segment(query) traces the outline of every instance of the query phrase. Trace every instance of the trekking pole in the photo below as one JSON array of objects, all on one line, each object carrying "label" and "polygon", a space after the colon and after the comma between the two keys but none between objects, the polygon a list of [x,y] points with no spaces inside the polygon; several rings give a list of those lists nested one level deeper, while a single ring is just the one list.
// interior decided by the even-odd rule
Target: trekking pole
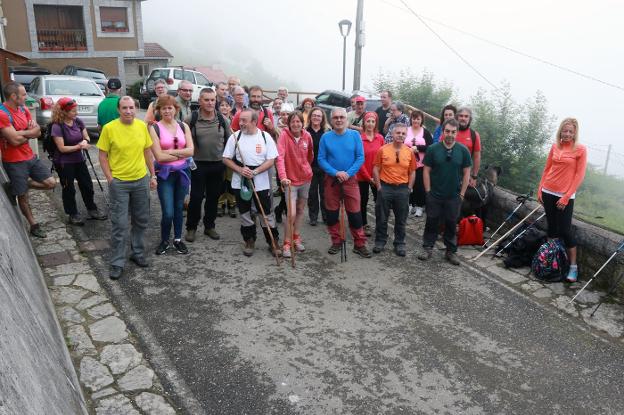
[{"label": "trekking pole", "polygon": [[513,211],[508,215],[497,229],[491,235],[488,239],[482,246],[484,249],[487,245],[502,228],[502,227],[512,219],[517,211],[518,211],[531,196],[532,192],[530,192],[525,195],[518,196],[516,199],[519,203]]},{"label": "trekking pole", "polygon": [[590,318],[594,316],[594,315],[598,309],[604,302],[606,297],[610,296],[617,288],[620,282],[624,276],[624,272],[622,272],[618,278],[604,297],[603,297],[595,308],[590,315]]},{"label": "trekking pole", "polygon": [[515,225],[507,232],[494,243],[482,251],[476,256],[470,259],[471,261],[475,261],[478,259],[499,242],[505,238],[510,234],[523,223],[534,213],[542,207],[542,205],[539,205],[534,209],[525,217]]},{"label": "trekking pole", "polygon": [[536,220],[530,224],[521,232],[517,235],[508,243],[502,248],[493,255],[495,257],[499,255],[502,252],[525,233],[531,228],[541,219],[547,214],[543,213]]},{"label": "trekking pole", "polygon": [[347,256],[346,239],[345,234],[346,236],[345,227],[345,211],[344,200],[341,200],[340,211],[340,226],[341,248],[341,262],[347,262]]},{"label": "trekking pole", "polygon": [[101,182],[96,171],[88,150],[84,149],[83,152],[85,155],[88,161],[91,166],[92,170],[100,189],[104,197],[105,201],[105,202],[108,206],[108,200],[106,194],[104,190]]},{"label": "trekking pole", "polygon": [[291,188],[290,183],[287,188],[287,218],[289,226],[289,237],[291,244],[290,243],[291,257],[291,262],[292,268],[295,268],[295,253],[296,251],[294,241],[294,224],[295,220],[292,217],[293,210],[292,212],[291,192]]},{"label": "trekking pole", "polygon": [[598,270],[592,277],[577,293],[570,301],[569,304],[573,302],[586,288],[597,276],[610,262],[617,254],[623,250],[624,250],[624,241],[622,241],[622,243],[618,246],[616,250]]}]

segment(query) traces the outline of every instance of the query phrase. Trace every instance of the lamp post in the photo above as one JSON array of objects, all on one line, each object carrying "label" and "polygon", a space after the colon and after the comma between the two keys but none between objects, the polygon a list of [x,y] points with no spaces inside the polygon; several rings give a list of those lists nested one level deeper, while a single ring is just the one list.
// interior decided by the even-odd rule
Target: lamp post
[{"label": "lamp post", "polygon": [[345,84],[346,62],[346,39],[349,34],[352,24],[353,23],[345,18],[338,23],[341,35],[343,38],[343,60],[342,83],[342,90],[345,91]]}]

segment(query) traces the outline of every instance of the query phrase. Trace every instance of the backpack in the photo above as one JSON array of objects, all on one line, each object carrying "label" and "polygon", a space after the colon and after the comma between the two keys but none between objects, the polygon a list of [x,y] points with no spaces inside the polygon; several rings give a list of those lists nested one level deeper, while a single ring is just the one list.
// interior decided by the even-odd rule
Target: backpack
[{"label": "backpack", "polygon": [[[189,124],[190,129],[194,145],[197,148],[199,148],[199,144],[196,138],[196,125],[198,120],[199,114],[199,110],[195,110],[191,112],[191,118]],[[218,120],[218,131],[223,130],[223,143],[225,147],[228,138],[225,118],[218,110],[214,110]]]},{"label": "backpack", "polygon": [[560,282],[565,279],[569,269],[569,263],[566,251],[564,246],[560,239],[553,239],[542,244],[533,258],[531,268],[537,278],[545,282]]},{"label": "backpack", "polygon": [[[51,131],[52,127],[55,123],[51,122],[46,126],[44,136],[42,144],[43,150],[48,154],[48,158],[50,161],[54,161],[54,157],[59,150],[52,136]],[[60,126],[64,142],[66,145],[65,134],[65,129],[62,124]],[[54,170],[54,163],[52,163],[52,170]]]},{"label": "backpack", "polygon": [[[13,116],[12,115],[8,108],[6,107],[4,103],[0,103],[0,110],[6,113],[8,117],[10,124],[15,128]],[[25,113],[25,111],[24,106],[19,106],[19,108],[18,108],[20,112]]]},{"label": "backpack", "polygon": [[[155,123],[151,126],[154,128],[155,132],[159,139],[160,139],[160,128],[158,124],[156,123]],[[177,121],[178,124],[184,133],[186,133],[186,130],[183,122],[179,121]]]},{"label": "backpack", "polygon": [[[525,225],[519,228],[511,235],[506,238],[497,245],[496,249],[507,255],[503,261],[505,268],[519,268],[525,266],[530,266],[533,258],[538,249],[546,240],[546,233],[533,226]],[[513,239],[522,233],[523,235],[514,240]]]},{"label": "backpack", "polygon": [[480,218],[475,215],[471,215],[460,220],[459,224],[458,241],[458,245],[484,245],[483,232],[484,227],[483,222]]},{"label": "backpack", "polygon": [[474,160],[474,151],[476,139],[476,131],[471,128],[469,128],[470,132],[471,142],[472,143],[471,150],[471,159]]}]

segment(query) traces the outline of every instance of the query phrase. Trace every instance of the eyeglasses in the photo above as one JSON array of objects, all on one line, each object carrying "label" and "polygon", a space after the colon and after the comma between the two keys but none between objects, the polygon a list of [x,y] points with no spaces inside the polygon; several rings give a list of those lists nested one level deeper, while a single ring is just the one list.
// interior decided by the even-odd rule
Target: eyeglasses
[{"label": "eyeglasses", "polygon": [[344,119],[347,117],[345,116],[334,116],[331,118],[335,120],[340,119]]},{"label": "eyeglasses", "polygon": [[184,89],[180,88],[179,91],[184,92],[192,93],[193,91],[193,89]]},{"label": "eyeglasses", "polygon": [[452,147],[451,149],[447,149],[446,152],[446,160],[447,162],[451,160],[452,159],[453,149]]}]

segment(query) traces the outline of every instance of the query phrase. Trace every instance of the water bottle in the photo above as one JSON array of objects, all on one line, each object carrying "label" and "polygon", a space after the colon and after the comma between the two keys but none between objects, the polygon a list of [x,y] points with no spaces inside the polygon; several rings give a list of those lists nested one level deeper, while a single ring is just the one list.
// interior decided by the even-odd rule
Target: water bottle
[{"label": "water bottle", "polygon": [[197,168],[197,166],[195,162],[194,161],[193,157],[189,157],[188,162],[189,162],[189,166],[190,170],[196,170]]}]

